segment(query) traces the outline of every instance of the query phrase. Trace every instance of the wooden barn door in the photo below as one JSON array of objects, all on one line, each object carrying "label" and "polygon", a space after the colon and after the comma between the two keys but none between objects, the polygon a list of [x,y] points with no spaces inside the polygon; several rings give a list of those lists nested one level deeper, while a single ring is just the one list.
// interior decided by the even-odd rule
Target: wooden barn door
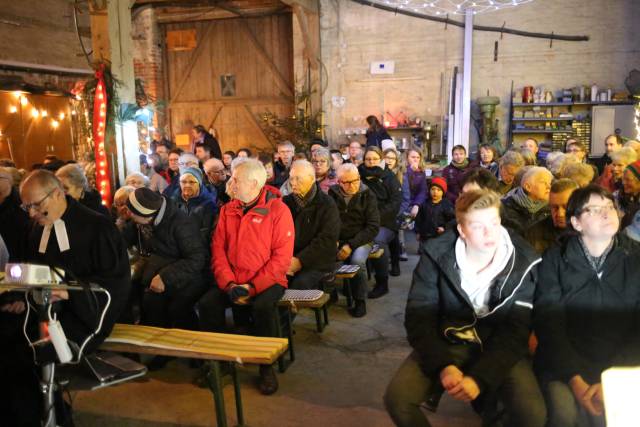
[{"label": "wooden barn door", "polygon": [[[167,57],[170,121],[171,130],[178,143],[186,141],[186,136],[194,124],[202,124],[207,128],[212,127],[216,130],[223,150],[235,150],[245,147],[256,150],[271,149],[271,145],[261,129],[259,115],[267,110],[282,117],[293,114],[294,81],[293,63],[292,14],[286,13],[271,16],[254,18],[222,19],[191,23],[167,24]],[[179,38],[177,49],[171,39],[173,35]]]}]

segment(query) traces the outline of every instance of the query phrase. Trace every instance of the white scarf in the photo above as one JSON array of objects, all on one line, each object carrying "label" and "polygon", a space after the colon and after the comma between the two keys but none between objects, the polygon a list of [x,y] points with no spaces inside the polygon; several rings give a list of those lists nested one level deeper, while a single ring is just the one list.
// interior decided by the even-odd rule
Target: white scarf
[{"label": "white scarf", "polygon": [[466,243],[459,237],[456,242],[455,248],[456,262],[460,272],[461,282],[461,287],[468,296],[473,306],[475,313],[480,316],[487,314],[489,310],[490,289],[494,279],[499,273],[503,271],[515,250],[507,230],[501,226],[500,242],[499,240],[494,256],[489,265],[480,272],[475,271],[475,268],[470,265],[466,253]]}]

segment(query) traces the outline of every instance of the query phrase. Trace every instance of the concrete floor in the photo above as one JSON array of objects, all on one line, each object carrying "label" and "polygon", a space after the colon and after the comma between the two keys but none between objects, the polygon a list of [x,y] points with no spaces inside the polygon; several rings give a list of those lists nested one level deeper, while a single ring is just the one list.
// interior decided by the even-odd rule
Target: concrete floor
[{"label": "concrete floor", "polygon": [[[280,390],[273,396],[262,396],[256,388],[257,366],[240,367],[245,419],[246,424],[252,427],[322,426],[349,427],[356,425],[371,427],[394,426],[383,407],[382,397],[387,384],[398,367],[410,351],[403,325],[404,308],[413,270],[417,261],[415,244],[409,244],[409,261],[401,263],[402,276],[391,278],[389,294],[383,298],[368,301],[368,314],[364,318],[354,319],[346,312],[344,298],[329,310],[330,324],[321,335],[316,333],[313,312],[304,310],[295,319],[296,360],[284,374],[279,374]],[[175,360],[159,371],[151,373],[139,380],[93,392],[81,392],[73,395],[74,419],[78,427],[91,426],[145,427],[156,426],[215,426],[215,414],[211,392],[191,384],[197,370],[190,369],[184,361]],[[430,417],[433,426],[462,427],[480,426],[479,419],[468,406],[444,396],[437,414]],[[232,386],[229,378],[224,389],[229,425],[235,425],[236,420]],[[411,242],[415,240],[412,235],[406,239]]]}]

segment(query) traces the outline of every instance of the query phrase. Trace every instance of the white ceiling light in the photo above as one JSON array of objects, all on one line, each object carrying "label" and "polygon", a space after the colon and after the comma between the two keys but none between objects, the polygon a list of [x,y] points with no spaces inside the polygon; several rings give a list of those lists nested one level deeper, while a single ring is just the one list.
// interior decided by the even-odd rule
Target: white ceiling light
[{"label": "white ceiling light", "polygon": [[472,11],[474,15],[486,12],[498,10],[513,7],[533,1],[534,0],[433,0],[426,2],[423,0],[370,0],[376,3],[382,4],[400,9],[411,9],[420,13],[435,15],[465,15],[467,10]]}]

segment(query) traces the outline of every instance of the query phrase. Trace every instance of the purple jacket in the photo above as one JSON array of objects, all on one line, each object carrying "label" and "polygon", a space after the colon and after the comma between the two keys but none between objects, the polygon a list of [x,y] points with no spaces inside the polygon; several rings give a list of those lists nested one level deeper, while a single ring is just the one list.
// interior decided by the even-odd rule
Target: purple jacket
[{"label": "purple jacket", "polygon": [[471,163],[468,164],[470,165],[463,169],[460,169],[450,164],[443,169],[442,175],[445,179],[447,183],[448,188],[445,197],[451,201],[455,206],[455,202],[462,188],[461,184],[464,177],[469,170],[472,169]]},{"label": "purple jacket", "polygon": [[418,170],[419,171],[414,171],[409,168],[405,173],[402,184],[403,194],[403,202],[401,206],[400,213],[407,212],[413,205],[422,205],[427,198],[428,192],[426,177],[424,171]]}]

